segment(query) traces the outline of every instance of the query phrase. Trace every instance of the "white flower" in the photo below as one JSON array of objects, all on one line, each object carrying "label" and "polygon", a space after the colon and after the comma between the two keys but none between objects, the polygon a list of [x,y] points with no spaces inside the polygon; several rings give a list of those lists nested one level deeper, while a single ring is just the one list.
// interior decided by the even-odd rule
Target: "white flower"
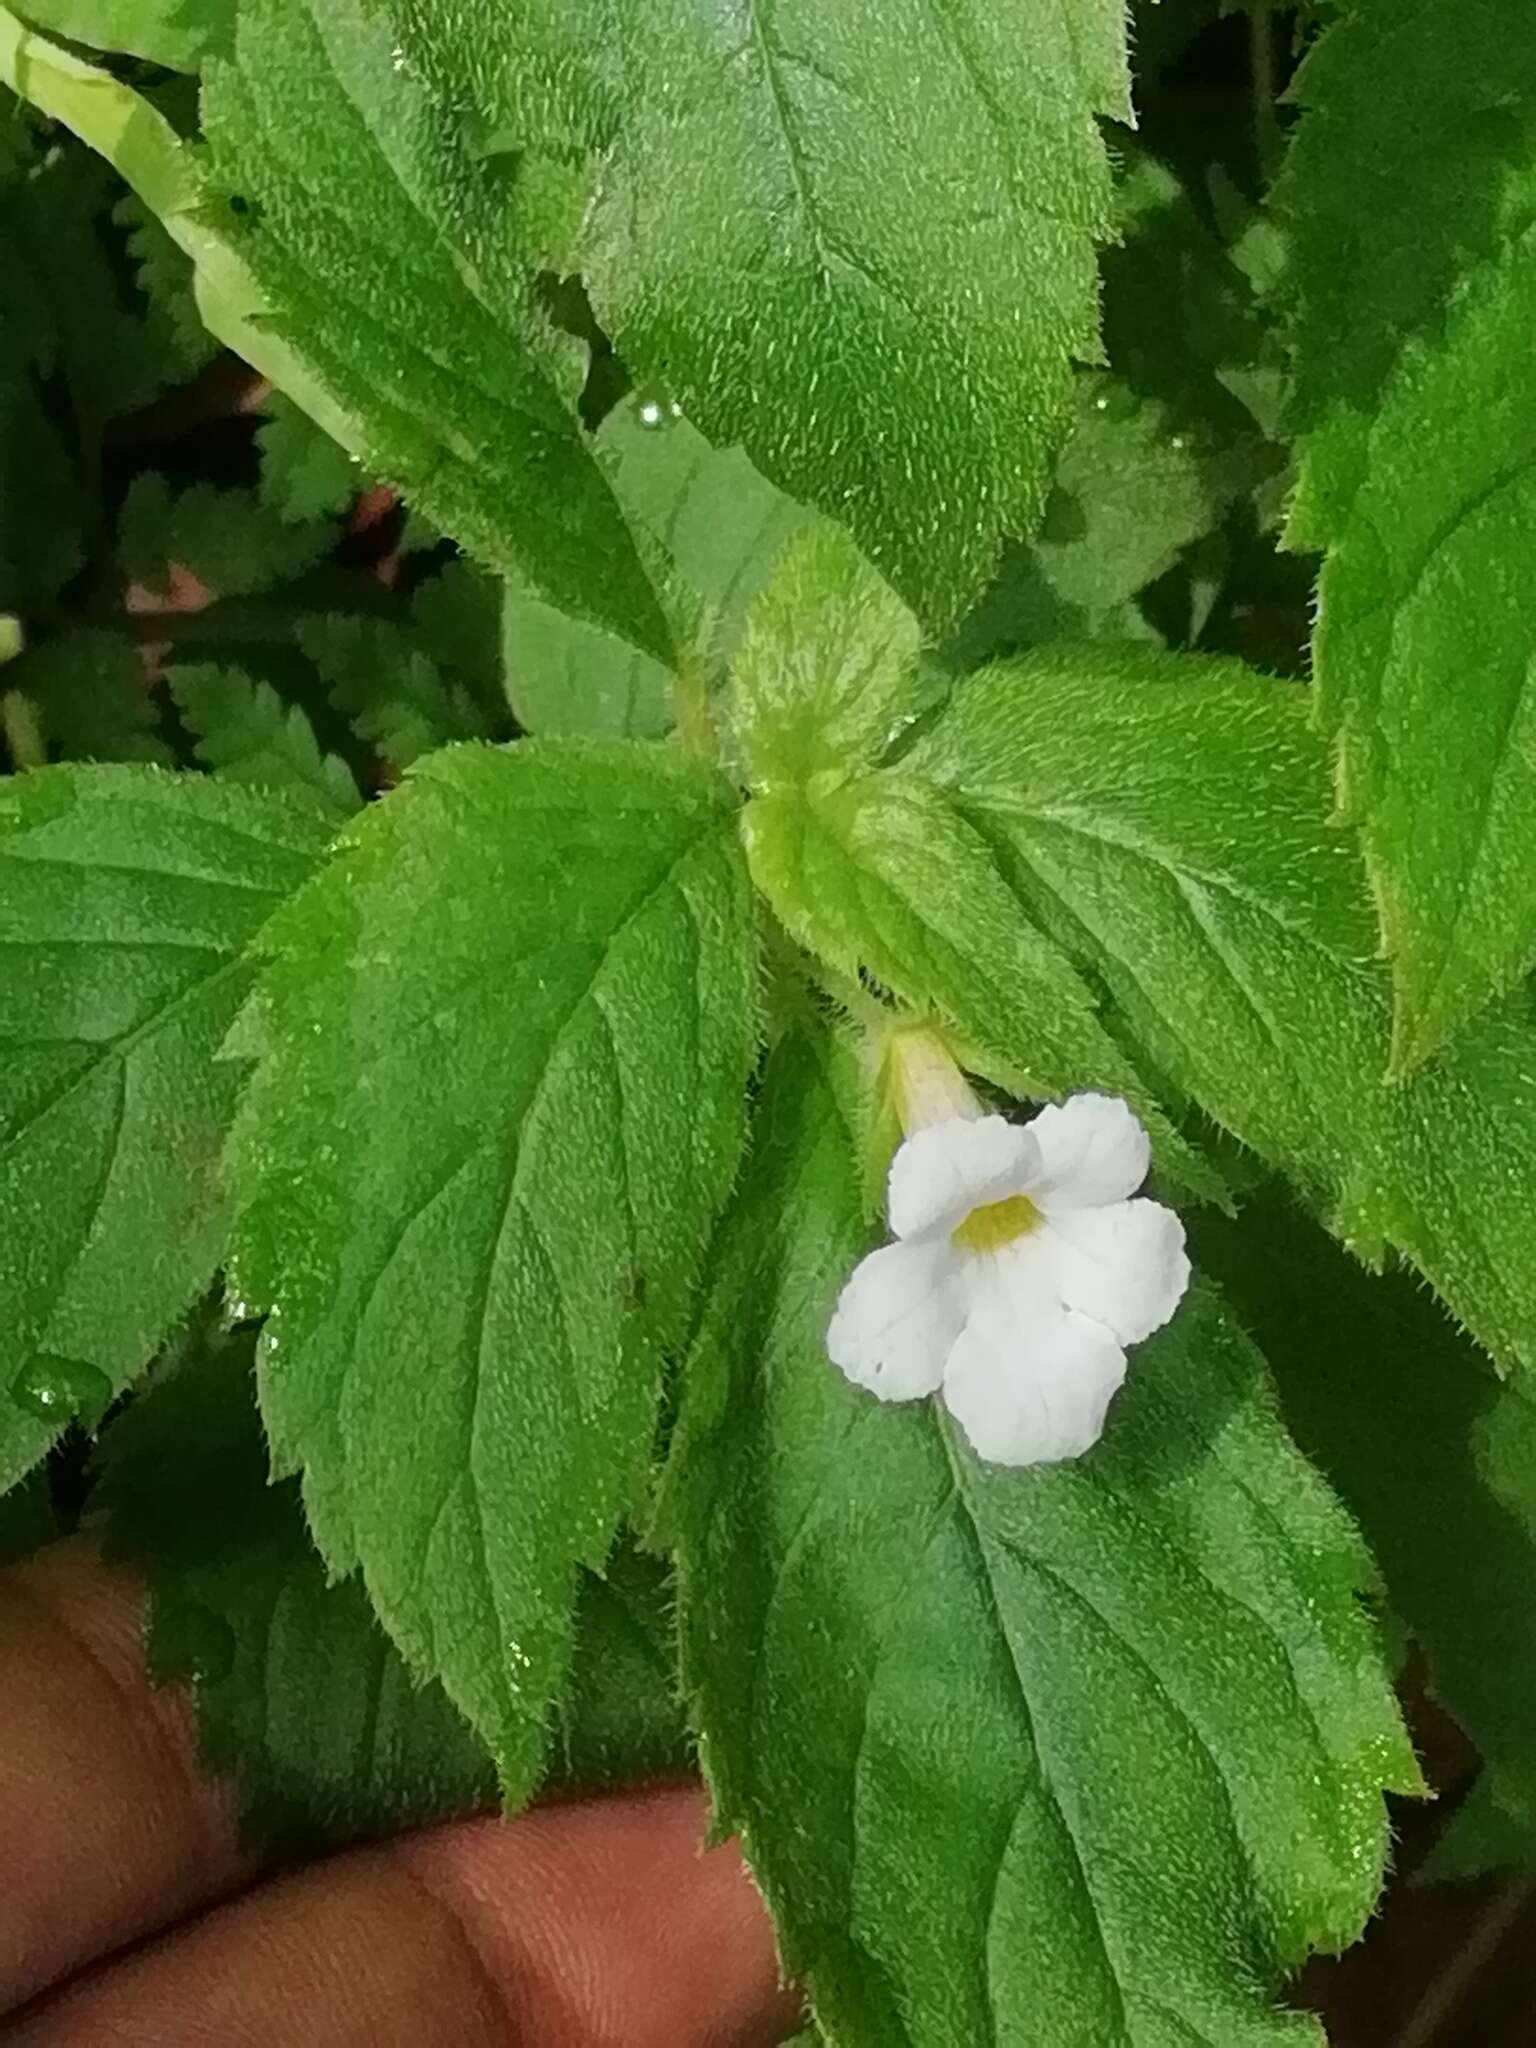
[{"label": "white flower", "polygon": [[885,1400],[909,1400],[939,1391],[979,1456],[1011,1466],[1079,1457],[1097,1441],[1126,1370],[1125,1349],[1168,1322],[1191,1275],[1182,1225],[1175,1213],[1150,1199],[1129,1199],[1147,1174],[1150,1144],[1123,1100],[1085,1093],[1019,1127],[998,1116],[948,1116],[907,1136],[892,1161],[887,1212],[896,1241],[864,1258],[843,1290],[828,1332],[829,1357],[852,1380]]}]

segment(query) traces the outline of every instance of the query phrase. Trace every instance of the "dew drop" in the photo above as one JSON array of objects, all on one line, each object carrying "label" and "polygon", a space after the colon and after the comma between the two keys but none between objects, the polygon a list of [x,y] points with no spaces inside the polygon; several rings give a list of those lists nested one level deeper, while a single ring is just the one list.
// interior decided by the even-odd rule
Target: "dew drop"
[{"label": "dew drop", "polygon": [[660,401],[653,399],[646,399],[639,404],[636,410],[638,420],[641,425],[648,428],[656,428],[662,425],[665,416],[664,409]]},{"label": "dew drop", "polygon": [[112,1398],[112,1386],[106,1375],[89,1363],[42,1352],[34,1354],[12,1384],[12,1397],[18,1405],[40,1419],[59,1426],[77,1416],[93,1424],[101,1417]]}]

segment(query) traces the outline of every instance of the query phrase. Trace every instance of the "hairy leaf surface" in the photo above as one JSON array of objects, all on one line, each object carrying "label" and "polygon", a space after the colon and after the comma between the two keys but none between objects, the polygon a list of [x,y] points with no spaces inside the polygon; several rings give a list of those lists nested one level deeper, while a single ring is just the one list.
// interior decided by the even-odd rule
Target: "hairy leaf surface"
[{"label": "hairy leaf surface", "polygon": [[306,1531],[296,1481],[271,1486],[251,1375],[252,1343],[249,1332],[205,1342],[116,1421],[106,1436],[101,1496],[107,1554],[142,1567],[150,1593],[149,1664],[154,1679],[193,1684],[204,1762],[237,1780],[243,1835],[257,1847],[289,1856],[465,1811],[492,1801],[495,1779],[488,1757],[437,1685],[417,1686],[374,1617],[356,1580],[331,1586]]},{"label": "hairy leaf surface", "polygon": [[301,1467],[313,1531],[333,1570],[361,1566],[376,1609],[413,1667],[439,1678],[494,1751],[510,1796],[526,1794],[541,1769],[549,1705],[564,1681],[578,1562],[600,1563],[650,1444],[663,1349],[678,1337],[704,1236],[733,1176],[755,1023],[753,914],[724,784],[660,750],[529,742],[509,751],[456,748],[423,761],[402,790],[358,819],[334,865],[268,931],[273,956],[247,1033],[264,1056],[244,1103],[230,1165],[238,1204],[234,1273],[242,1295],[273,1312],[261,1348],[261,1402],[280,1470]]},{"label": "hairy leaf surface", "polygon": [[1532,831],[1536,611],[1526,570],[1536,532],[1536,400],[1519,366],[1536,310],[1536,18],[1487,0],[1457,9],[1454,35],[1434,33],[1432,8],[1356,0],[1311,57],[1299,85],[1308,109],[1275,200],[1289,229],[1301,468],[1290,533],[1296,544],[1326,548],[1314,651],[1320,720],[1336,739],[1344,811],[1361,825],[1396,988],[1395,1066],[1409,1071],[1536,961],[1536,837]]},{"label": "hairy leaf surface", "polygon": [[114,1393],[144,1367],[165,1332],[211,1277],[225,1243],[226,1205],[216,1166],[241,1070],[216,1056],[250,982],[243,954],[257,928],[309,874],[335,818],[301,799],[143,769],[56,767],[0,784],[0,1209],[6,1220],[0,1251],[0,1487],[27,1469],[76,1414],[94,1424]]},{"label": "hairy leaf surface", "polygon": [[[1474,1740],[1484,1762],[1487,1805],[1496,1812],[1495,1792],[1524,1811],[1526,1839],[1536,1823],[1536,1433],[1536,1403],[1520,1381],[1501,1387],[1475,1350],[1405,1273],[1370,1277],[1273,1190],[1248,1201],[1237,1221],[1206,1215],[1194,1221],[1195,1255],[1220,1278],[1235,1310],[1273,1364],[1284,1412],[1299,1442],[1333,1483],[1358,1520],[1383,1570],[1390,1602],[1426,1659],[1432,1693]],[[1475,1839],[1457,1818],[1464,1859]]]},{"label": "hairy leaf surface", "polygon": [[755,0],[736,10],[657,0],[507,10],[491,0],[395,0],[407,52],[504,149],[597,151],[596,194],[577,257],[603,324],[634,369],[659,381],[717,446],[741,445],[770,480],[840,519],[929,621],[947,622],[989,577],[1001,535],[1034,524],[1069,409],[1071,360],[1098,354],[1095,248],[1112,231],[1112,185],[1096,115],[1128,116],[1124,13],[1112,0],[1074,0],[1070,9],[914,0],[872,10],[861,0]]},{"label": "hairy leaf surface", "polygon": [[1338,1233],[1369,1258],[1396,1244],[1499,1360],[1536,1365],[1536,1285],[1528,1250],[1536,1220],[1536,1030],[1522,1001],[1501,1006],[1409,1083],[1384,1082],[1391,1013],[1363,876],[1350,839],[1330,822],[1327,752],[1310,728],[1306,692],[1229,664],[1105,648],[1050,650],[958,680],[943,714],[906,754],[899,772],[932,782],[989,843],[1030,914],[1106,987],[1118,1016],[1160,1072],[1253,1150],[1288,1171],[1324,1208]]},{"label": "hairy leaf surface", "polygon": [[892,1408],[853,1390],[825,1360],[824,1329],[838,1288],[867,1242],[856,1155],[821,1048],[791,1038],[775,1054],[760,1105],[756,1150],[721,1243],[688,1371],[669,1496],[678,1538],[684,1667],[722,1826],[737,1827],[778,1921],[787,1968],[805,1975],[823,2029],[851,2048],[1019,2039],[1090,2048],[1315,2042],[1315,2026],[1271,2006],[1279,1978],[1309,1947],[1351,1940],[1373,1902],[1387,1840],[1379,1788],[1416,1781],[1371,1630],[1354,1597],[1372,1570],[1354,1530],[1281,1429],[1263,1362],[1201,1285],[1168,1329],[1138,1351],[1101,1446],[1077,1464],[1012,1472],[974,1462],[929,1402]]}]

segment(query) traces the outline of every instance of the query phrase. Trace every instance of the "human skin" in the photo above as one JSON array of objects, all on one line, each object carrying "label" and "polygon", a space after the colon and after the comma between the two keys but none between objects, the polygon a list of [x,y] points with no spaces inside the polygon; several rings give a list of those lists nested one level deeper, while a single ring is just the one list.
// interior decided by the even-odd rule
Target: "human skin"
[{"label": "human skin", "polygon": [[782,1989],[768,1920],[733,1846],[704,1851],[705,1798],[682,1784],[544,1806],[511,1821],[480,1817],[348,1851],[300,1869],[264,1872],[239,1850],[228,1789],[199,1770],[189,1703],[176,1689],[151,1689],[143,1674],[141,1589],[131,1574],[104,1566],[88,1542],[72,1542],[0,1574],[0,2048],[123,2048],[123,2044],[221,2048],[410,2048],[524,2043],[543,2048],[764,2048],[795,2031],[798,2002]]}]

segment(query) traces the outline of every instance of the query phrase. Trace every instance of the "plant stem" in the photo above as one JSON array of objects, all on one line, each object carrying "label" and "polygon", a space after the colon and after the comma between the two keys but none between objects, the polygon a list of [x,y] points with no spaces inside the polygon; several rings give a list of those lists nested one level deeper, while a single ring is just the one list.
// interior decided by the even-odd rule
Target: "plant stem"
[{"label": "plant stem", "polygon": [[0,694],[0,726],[14,767],[18,772],[46,765],[47,749],[36,705],[30,697],[15,689]]},{"label": "plant stem", "polygon": [[678,736],[685,750],[696,757],[711,762],[718,760],[718,744],[710,701],[706,665],[690,655],[684,655],[674,675],[673,700]]},{"label": "plant stem", "polygon": [[1536,1896],[1536,1874],[1522,1872],[1497,1893],[1449,1968],[1431,1984],[1398,2037],[1398,2048],[1430,2048],[1465,1995],[1509,1935],[1518,1919]]}]

